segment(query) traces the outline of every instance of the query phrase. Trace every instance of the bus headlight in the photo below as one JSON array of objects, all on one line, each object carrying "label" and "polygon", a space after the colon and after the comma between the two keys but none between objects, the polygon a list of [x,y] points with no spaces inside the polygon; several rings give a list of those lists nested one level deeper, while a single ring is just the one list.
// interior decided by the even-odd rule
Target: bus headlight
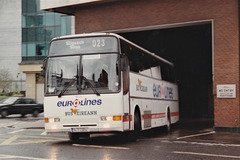
[{"label": "bus headlight", "polygon": [[122,116],[101,116],[101,120],[104,121],[121,121],[122,120]]},{"label": "bus headlight", "polygon": [[101,116],[101,120],[104,121],[112,121],[113,119],[113,117],[111,116]]},{"label": "bus headlight", "polygon": [[49,123],[60,122],[60,118],[45,118],[45,123]]}]

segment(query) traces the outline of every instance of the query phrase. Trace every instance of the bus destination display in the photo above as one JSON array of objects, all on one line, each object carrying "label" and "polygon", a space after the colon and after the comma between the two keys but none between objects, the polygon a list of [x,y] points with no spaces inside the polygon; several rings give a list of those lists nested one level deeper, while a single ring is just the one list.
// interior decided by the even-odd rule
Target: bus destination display
[{"label": "bus destination display", "polygon": [[72,39],[56,40],[52,42],[49,53],[50,56],[59,55],[79,54],[97,53],[108,52],[106,53],[113,52],[118,52],[118,50],[117,39],[114,37],[91,37],[89,38],[78,38]]}]

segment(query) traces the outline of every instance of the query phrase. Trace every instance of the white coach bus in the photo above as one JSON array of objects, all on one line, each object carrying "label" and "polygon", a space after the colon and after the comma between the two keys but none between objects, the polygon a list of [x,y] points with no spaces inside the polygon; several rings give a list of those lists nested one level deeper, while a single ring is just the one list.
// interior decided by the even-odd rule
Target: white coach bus
[{"label": "white coach bus", "polygon": [[43,73],[45,77],[44,113],[45,119],[45,131],[48,133],[68,133],[71,140],[76,140],[82,136],[88,136],[92,133],[111,132],[129,132],[133,135],[137,136],[140,131],[150,129],[155,127],[164,126],[169,130],[171,125],[179,120],[178,88],[175,79],[172,63],[154,54],[116,34],[110,33],[94,33],[90,34],[84,34],[59,37],[52,40],[50,46],[48,55],[43,66]]}]

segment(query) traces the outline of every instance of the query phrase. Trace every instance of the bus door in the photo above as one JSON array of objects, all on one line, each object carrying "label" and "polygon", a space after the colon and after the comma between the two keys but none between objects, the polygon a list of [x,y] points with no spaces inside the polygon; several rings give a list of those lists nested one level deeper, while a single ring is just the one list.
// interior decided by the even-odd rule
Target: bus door
[{"label": "bus door", "polygon": [[131,126],[130,127],[132,118],[131,114],[130,103],[130,101],[129,82],[130,84],[129,75],[129,68],[128,61],[127,57],[123,56],[122,58],[121,56],[121,63],[122,79],[123,96],[123,109],[124,113],[123,118],[124,127],[123,127],[125,131],[130,130]]},{"label": "bus door", "polygon": [[[128,74],[130,73],[125,72],[125,73],[123,72],[123,99],[123,108],[124,114],[123,118],[124,126],[124,130],[128,130],[132,127],[130,126],[131,124],[132,117],[131,114],[132,116],[131,112],[130,105],[129,99],[130,101],[129,88],[128,90],[129,86],[129,81]],[[124,83],[124,79],[126,79],[125,81]]]}]

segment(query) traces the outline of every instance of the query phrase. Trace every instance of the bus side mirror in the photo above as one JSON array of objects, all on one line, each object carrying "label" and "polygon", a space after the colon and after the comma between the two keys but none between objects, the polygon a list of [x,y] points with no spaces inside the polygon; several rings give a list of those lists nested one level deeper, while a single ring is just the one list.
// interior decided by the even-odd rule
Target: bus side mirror
[{"label": "bus side mirror", "polygon": [[45,77],[45,72],[47,61],[46,57],[43,61],[43,67],[42,65],[41,69],[42,67],[41,76]]},{"label": "bus side mirror", "polygon": [[120,60],[121,60],[120,64],[121,64],[120,66],[121,68],[120,67],[121,71],[127,71],[128,69],[128,60],[126,56],[121,56]]}]

